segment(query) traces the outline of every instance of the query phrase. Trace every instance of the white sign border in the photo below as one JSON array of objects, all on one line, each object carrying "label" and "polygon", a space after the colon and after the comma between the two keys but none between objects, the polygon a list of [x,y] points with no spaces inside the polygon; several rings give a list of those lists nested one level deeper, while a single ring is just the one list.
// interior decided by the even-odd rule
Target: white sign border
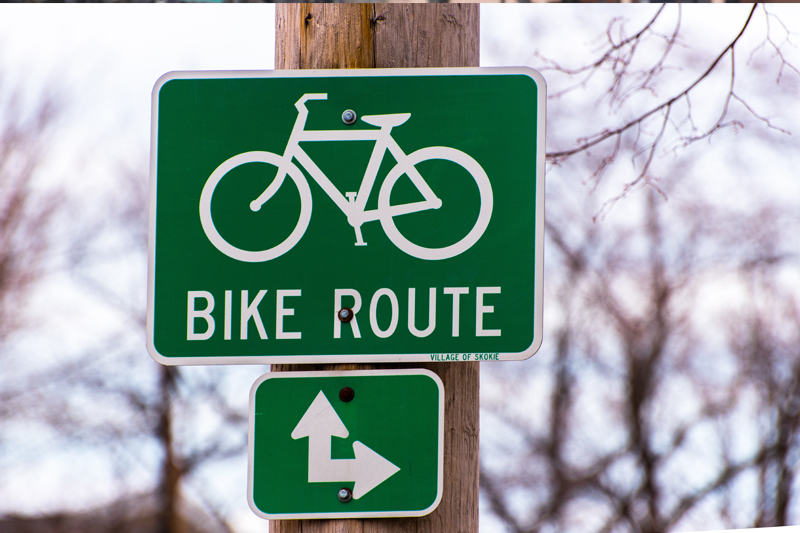
[{"label": "white sign border", "polygon": [[[391,369],[387,370],[336,371],[270,372],[259,377],[251,387],[249,399],[248,438],[248,463],[247,498],[250,509],[260,518],[276,520],[289,519],[326,519],[418,517],[427,515],[437,508],[441,501],[443,492],[444,423],[444,386],[438,375],[426,369]],[[268,379],[285,379],[319,377],[361,376],[388,376],[425,375],[433,379],[439,391],[438,424],[437,493],[432,505],[425,509],[414,511],[391,511],[343,513],[303,513],[271,514],[260,511],[253,500],[254,478],[254,463],[255,397],[258,386]]]},{"label": "white sign border", "polygon": [[[150,168],[150,198],[148,241],[148,275],[146,343],[148,352],[155,361],[166,366],[216,365],[341,363],[475,361],[487,360],[516,361],[527,359],[537,352],[542,343],[543,327],[544,212],[546,81],[538,71],[528,67],[466,67],[460,68],[381,69],[330,69],[251,71],[175,71],[164,74],[157,81],[152,92]],[[176,79],[302,78],[327,77],[449,76],[525,75],[533,79],[537,88],[536,200],[534,282],[534,312],[533,337],[531,345],[521,352],[501,352],[489,354],[491,359],[478,359],[485,353],[433,353],[429,352],[398,354],[320,354],[300,355],[196,356],[165,356],[159,353],[154,344],[155,239],[158,129],[158,98],[161,87],[169,81]]]}]

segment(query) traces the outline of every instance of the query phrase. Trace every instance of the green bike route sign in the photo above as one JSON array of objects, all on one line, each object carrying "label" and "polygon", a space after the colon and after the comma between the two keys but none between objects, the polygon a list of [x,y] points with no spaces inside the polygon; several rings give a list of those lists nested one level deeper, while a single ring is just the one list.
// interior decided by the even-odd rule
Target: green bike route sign
[{"label": "green bike route sign", "polygon": [[545,83],[539,72],[525,68],[471,68],[463,69],[420,69],[240,72],[176,72],[163,75],[153,90],[148,301],[148,350],[154,359],[166,365],[203,364],[512,360],[530,357],[541,344],[542,318]]},{"label": "green bike route sign", "polygon": [[443,388],[439,377],[425,369],[383,371],[270,373],[263,376],[252,386],[250,397],[248,483],[248,499],[251,509],[259,516],[266,519],[396,517],[425,515],[434,510],[442,498],[443,446]]}]

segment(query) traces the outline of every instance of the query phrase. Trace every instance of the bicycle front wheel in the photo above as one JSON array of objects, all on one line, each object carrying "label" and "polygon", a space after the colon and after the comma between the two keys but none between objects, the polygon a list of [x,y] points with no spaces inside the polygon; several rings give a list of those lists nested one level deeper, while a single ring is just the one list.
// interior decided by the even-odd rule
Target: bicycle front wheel
[{"label": "bicycle front wheel", "polygon": [[[379,211],[385,214],[379,218],[387,237],[402,251],[414,257],[429,260],[441,260],[457,256],[472,247],[484,233],[490,221],[493,207],[493,193],[487,174],[474,158],[459,150],[448,147],[426,147],[409,154],[403,164],[399,163],[388,173],[381,187],[378,200]],[[407,209],[401,215],[392,204],[393,192],[401,177],[409,172],[411,166],[418,173],[416,177],[423,180],[425,185],[436,191],[437,199],[442,199],[442,209],[436,206]],[[438,242],[430,236],[436,233],[443,233],[450,242]],[[416,244],[407,238],[403,233],[415,235]],[[399,229],[394,217],[402,220]],[[461,201],[465,197],[470,197],[472,201]],[[416,202],[423,207],[427,202]],[[422,192],[417,185],[416,191]]]},{"label": "bicycle front wheel", "polygon": [[[209,241],[220,251],[231,258],[244,262],[262,262],[274,259],[284,254],[294,247],[304,234],[309,224],[312,208],[312,199],[310,189],[304,175],[293,163],[285,161],[283,157],[270,152],[254,151],[236,155],[222,163],[209,177],[201,194],[199,210],[202,227]],[[227,176],[228,189],[236,190],[241,188],[242,183],[236,183],[234,177],[230,177],[239,167],[251,163],[263,163],[277,168],[277,172],[266,190],[272,189],[264,202],[275,196],[288,175],[296,185],[300,201],[300,211],[298,219],[293,229],[291,220],[280,236],[288,233],[287,237],[277,236],[271,240],[275,241],[264,247],[257,245],[252,250],[233,240],[234,234],[245,235],[256,233],[244,222],[237,222],[235,227],[223,231],[229,238],[224,238],[212,216],[212,200],[217,192],[219,196],[220,183]],[[247,196],[246,201],[232,202],[238,216],[255,209],[250,207],[250,202],[256,198]],[[263,182],[255,193],[256,197],[264,189]],[[240,220],[232,215],[233,220]],[[272,203],[280,201],[272,199]],[[231,239],[237,243],[232,245]]]}]

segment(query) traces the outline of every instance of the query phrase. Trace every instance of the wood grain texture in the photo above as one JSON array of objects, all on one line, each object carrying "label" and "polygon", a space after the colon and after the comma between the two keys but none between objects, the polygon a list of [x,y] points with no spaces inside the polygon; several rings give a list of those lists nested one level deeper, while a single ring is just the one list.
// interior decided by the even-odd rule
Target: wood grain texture
[{"label": "wood grain texture", "polygon": [[[276,4],[276,69],[475,67],[479,65],[479,4]],[[423,368],[433,371],[442,379],[445,395],[443,498],[438,508],[427,516],[416,518],[347,520],[270,520],[270,532],[275,533],[478,533],[479,413],[479,362],[448,363],[271,365],[274,372],[406,368]]]},{"label": "wood grain texture", "polygon": [[373,68],[375,59],[371,26],[374,9],[371,4],[277,4],[276,9],[276,69],[325,69],[348,68]]},{"label": "wood grain texture", "polygon": [[374,4],[373,26],[375,45],[376,67],[384,68],[479,67],[479,4]]}]

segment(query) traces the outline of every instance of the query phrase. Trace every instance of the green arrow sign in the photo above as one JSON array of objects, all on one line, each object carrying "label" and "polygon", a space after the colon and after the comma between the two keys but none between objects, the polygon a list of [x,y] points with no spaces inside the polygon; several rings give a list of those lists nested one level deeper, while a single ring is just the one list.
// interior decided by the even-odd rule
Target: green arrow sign
[{"label": "green arrow sign", "polygon": [[252,387],[250,399],[250,422],[248,496],[251,509],[260,517],[272,519],[311,518],[348,518],[422,516],[434,510],[441,498],[443,458],[443,390],[441,380],[428,370],[272,373],[262,376]]},{"label": "green arrow sign", "polygon": [[153,94],[148,345],[152,357],[164,364],[495,360],[529,358],[541,344],[542,306],[545,87],[541,74],[525,68],[168,73],[159,80]]}]

